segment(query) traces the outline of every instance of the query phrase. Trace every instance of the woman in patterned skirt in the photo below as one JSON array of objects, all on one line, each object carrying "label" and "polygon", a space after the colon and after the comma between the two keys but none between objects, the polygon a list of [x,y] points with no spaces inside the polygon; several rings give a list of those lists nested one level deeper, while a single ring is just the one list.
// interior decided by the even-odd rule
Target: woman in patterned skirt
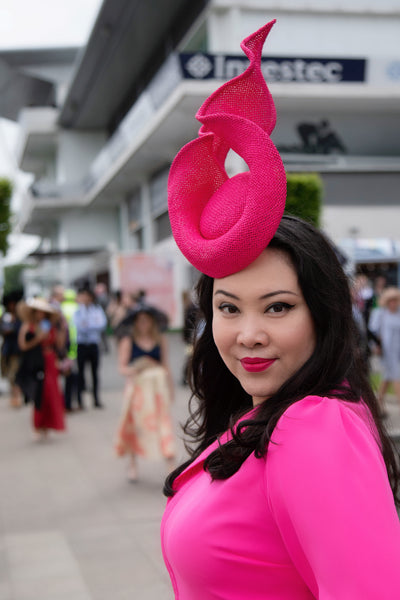
[{"label": "woman in patterned skirt", "polygon": [[131,336],[122,338],[119,345],[119,372],[127,378],[124,393],[124,403],[121,420],[117,433],[116,450],[118,455],[130,454],[130,461],[128,479],[133,482],[137,480],[137,456],[153,459],[165,458],[169,472],[174,467],[175,445],[170,408],[173,392],[172,376],[167,361],[167,342],[165,336],[160,333],[155,317],[150,308],[141,308],[134,316]]}]

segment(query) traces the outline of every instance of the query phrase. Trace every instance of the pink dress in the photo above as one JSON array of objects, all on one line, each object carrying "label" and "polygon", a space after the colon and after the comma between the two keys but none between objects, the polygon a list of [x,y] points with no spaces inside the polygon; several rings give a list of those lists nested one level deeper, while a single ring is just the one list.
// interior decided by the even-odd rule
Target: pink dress
[{"label": "pink dress", "polygon": [[176,493],[168,502],[161,526],[163,552],[177,600],[391,600],[400,597],[400,525],[372,420],[368,410],[362,403],[354,404],[333,399],[310,396],[292,405],[279,420],[265,459],[248,458],[236,474],[225,480],[212,481],[208,473],[203,470],[204,459],[218,444],[213,444],[175,480]]},{"label": "pink dress", "polygon": [[35,429],[52,429],[62,431],[65,429],[64,411],[64,399],[59,384],[58,379],[59,375],[57,365],[57,357],[54,349],[55,343],[56,333],[53,327],[41,344],[42,346],[44,361],[44,376],[41,405],[40,410],[34,408],[33,417],[33,424]]}]

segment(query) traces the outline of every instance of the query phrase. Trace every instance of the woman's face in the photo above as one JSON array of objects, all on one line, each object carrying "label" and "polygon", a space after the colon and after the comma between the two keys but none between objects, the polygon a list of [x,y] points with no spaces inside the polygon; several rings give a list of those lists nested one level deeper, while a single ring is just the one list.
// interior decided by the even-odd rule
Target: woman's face
[{"label": "woman's face", "polygon": [[146,335],[151,333],[153,329],[153,320],[151,316],[145,313],[139,313],[136,318],[135,327],[136,332],[140,335]]},{"label": "woman's face", "polygon": [[239,381],[246,392],[253,397],[253,404],[257,405],[275,393],[287,379],[300,369],[313,353],[316,343],[316,338],[313,320],[298,283],[297,276],[288,256],[284,252],[268,247],[254,262],[245,269],[228,277],[214,280],[213,293],[213,334],[216,346],[227,367]]},{"label": "woman's face", "polygon": [[48,318],[48,313],[47,315],[44,311],[38,310],[34,310],[33,313],[33,318],[35,322],[39,322],[47,318]]},{"label": "woman's face", "polygon": [[387,308],[389,311],[394,313],[398,311],[400,304],[400,302],[398,298],[392,298],[388,300],[387,304]]},{"label": "woman's face", "polygon": [[121,297],[121,302],[122,306],[126,308],[130,308],[131,307],[133,303],[131,294],[127,293],[123,293]]}]

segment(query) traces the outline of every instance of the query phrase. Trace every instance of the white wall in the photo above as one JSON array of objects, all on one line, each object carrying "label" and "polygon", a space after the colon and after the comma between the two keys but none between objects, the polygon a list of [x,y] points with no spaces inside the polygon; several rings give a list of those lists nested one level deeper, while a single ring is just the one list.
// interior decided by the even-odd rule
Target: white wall
[{"label": "white wall", "polygon": [[63,243],[64,249],[83,248],[107,248],[111,245],[119,245],[118,213],[116,208],[108,209],[95,208],[95,210],[85,209],[86,210],[76,209],[65,213],[59,223],[59,239]]},{"label": "white wall", "polygon": [[104,145],[106,140],[104,132],[80,132],[65,130],[60,130],[59,135],[57,161],[57,171],[56,178],[58,184],[78,182],[87,174],[92,161]]},{"label": "white wall", "polygon": [[265,46],[264,53],[269,55],[286,56],[297,55],[322,57],[326,55],[340,57],[376,57],[397,56],[399,49],[399,38],[400,18],[399,3],[394,0],[373,1],[359,0],[357,2],[320,0],[305,2],[300,0],[251,2],[229,0],[229,2],[214,2],[208,24],[209,52],[230,52],[234,54],[240,53],[239,43],[251,33],[273,18],[278,19]]},{"label": "white wall", "polygon": [[323,209],[322,225],[324,230],[336,241],[342,238],[348,238],[352,236],[352,232],[360,238],[385,238],[399,241],[400,206],[385,207],[377,206],[370,206],[361,208],[352,206],[332,206],[326,205]]},{"label": "white wall", "polygon": [[355,12],[381,12],[398,11],[399,7],[398,0],[379,0],[379,3],[375,0],[352,0],[351,4],[346,0],[212,0],[213,7],[245,7],[248,9],[271,9],[278,8],[282,10],[295,10],[302,11],[307,10],[311,11],[326,12],[330,11]]}]

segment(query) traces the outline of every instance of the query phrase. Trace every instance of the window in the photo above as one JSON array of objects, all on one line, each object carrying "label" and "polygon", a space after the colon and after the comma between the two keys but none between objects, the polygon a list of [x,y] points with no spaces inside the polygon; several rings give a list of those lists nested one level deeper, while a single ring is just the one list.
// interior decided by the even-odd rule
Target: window
[{"label": "window", "polygon": [[154,222],[155,226],[155,241],[158,242],[171,236],[172,234],[171,226],[170,224],[168,212],[164,212],[164,213],[157,217]]}]

